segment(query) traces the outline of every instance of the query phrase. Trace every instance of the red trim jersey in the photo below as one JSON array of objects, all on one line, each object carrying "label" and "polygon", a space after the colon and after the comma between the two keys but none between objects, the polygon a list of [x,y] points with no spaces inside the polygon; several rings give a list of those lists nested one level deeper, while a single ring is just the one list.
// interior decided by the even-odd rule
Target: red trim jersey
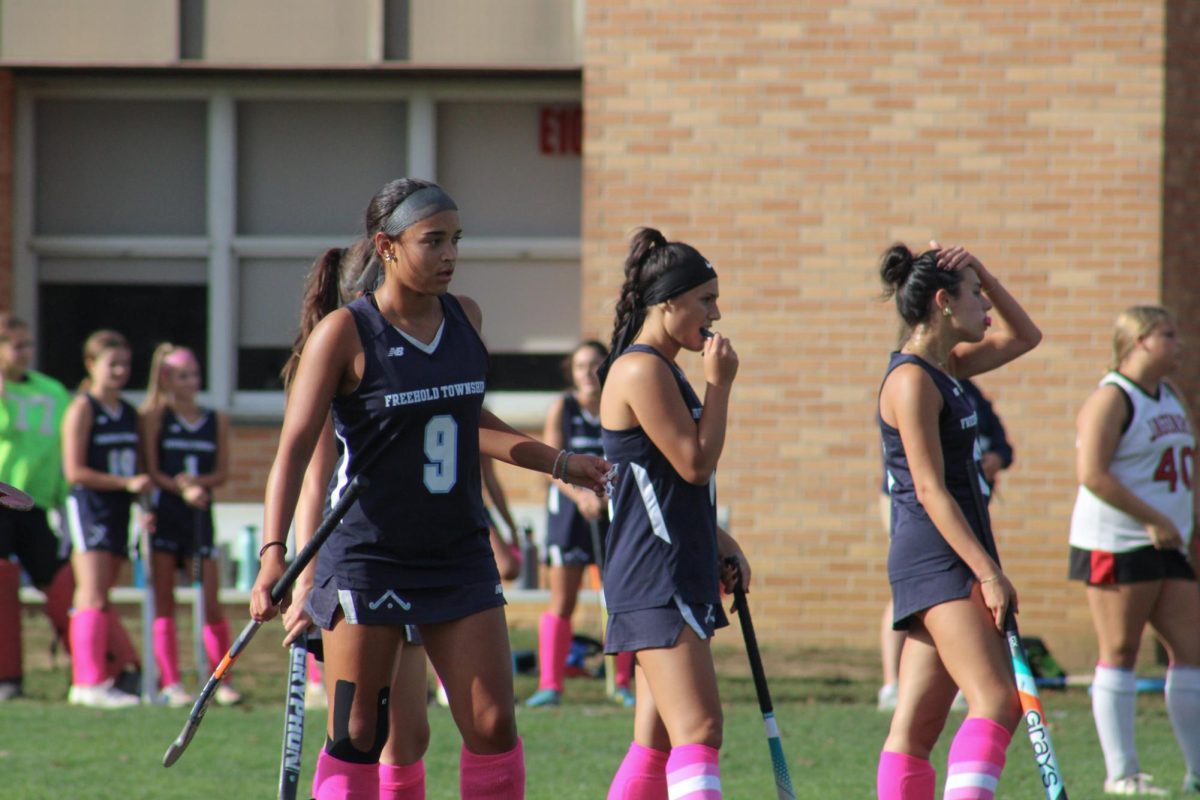
[{"label": "red trim jersey", "polygon": [[[1193,533],[1194,497],[1194,458],[1196,440],[1183,405],[1166,383],[1160,383],[1155,395],[1148,394],[1135,383],[1117,372],[1109,372],[1099,385],[1115,385],[1127,396],[1131,413],[1113,456],[1109,470],[1117,480],[1136,496],[1172,520],[1187,545]],[[1071,521],[1070,544],[1077,548],[1110,552],[1125,552],[1153,544],[1144,523],[1101,499],[1085,487],[1080,485]]]}]

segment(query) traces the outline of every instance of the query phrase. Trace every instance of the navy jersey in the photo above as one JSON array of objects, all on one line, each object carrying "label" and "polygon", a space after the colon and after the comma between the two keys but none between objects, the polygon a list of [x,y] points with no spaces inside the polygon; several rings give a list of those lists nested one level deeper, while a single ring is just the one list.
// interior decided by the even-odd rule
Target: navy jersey
[{"label": "navy jersey", "polygon": [[[87,447],[86,466],[94,470],[124,477],[136,476],[138,437],[136,408],[120,399],[116,408],[110,409],[88,394],[84,394],[93,416]],[[112,491],[94,491],[75,484],[70,490],[69,503],[72,520],[72,536],[83,536],[83,542],[77,542],[81,549],[92,549],[90,543],[104,541],[116,548],[123,548],[128,535],[129,511],[132,495],[122,490]]]},{"label": "navy jersey", "polygon": [[[157,444],[159,471],[172,477],[181,473],[192,475],[206,475],[216,471],[218,436],[217,414],[204,408],[200,418],[193,422],[185,420],[168,407],[163,411]],[[166,531],[188,534],[188,542],[195,535],[194,526],[198,510],[187,504],[180,495],[158,489],[155,493],[155,508],[158,515],[158,526]],[[198,512],[207,520],[211,520],[211,509]]]},{"label": "navy jersey", "polygon": [[[979,454],[976,435],[978,423],[977,412],[957,381],[918,357],[902,353],[892,353],[887,374],[902,364],[911,363],[920,366],[931,377],[941,394],[943,402],[938,421],[938,433],[943,455],[943,469],[946,488],[959,506],[974,534],[992,558],[999,562],[991,529],[986,500],[987,487],[978,468]],[[946,541],[917,499],[913,479],[898,429],[886,424],[880,415],[878,420],[882,438],[887,484],[890,488],[892,510],[891,545],[888,564],[889,576],[893,581],[917,576],[943,572],[962,561]]]},{"label": "navy jersey", "polygon": [[444,320],[432,343],[424,344],[389,324],[370,293],[346,306],[355,321],[364,352],[363,376],[354,393],[333,398],[332,413],[340,460],[331,484],[330,502],[335,502],[348,483],[370,459],[370,487],[351,508],[322,552],[316,580],[319,585],[334,577],[340,589],[367,591],[385,583],[392,587],[431,587],[457,585],[494,578],[496,570],[488,538],[488,524],[482,499],[479,460],[479,426],[488,366],[488,351],[457,300],[448,294],[441,297]]},{"label": "navy jersey", "polygon": [[[564,393],[560,426],[561,440],[565,449],[576,453],[603,456],[604,450],[599,420],[582,407],[572,392]],[[557,482],[552,482],[549,488],[547,501],[549,538],[564,548],[574,528],[580,528],[584,537],[590,538],[587,523],[578,515],[575,503],[566,493],[562,492]],[[606,515],[599,520],[603,533],[607,526]]]},{"label": "navy jersey", "polygon": [[[720,599],[715,504],[715,475],[704,485],[695,485],[683,479],[640,426],[624,430],[601,429],[606,459],[618,468],[619,476],[611,502],[611,522],[606,542],[605,598],[609,611],[614,613],[661,607],[677,596],[688,604],[717,604]],[[694,420],[698,420],[704,407],[680,369],[651,347],[633,344],[625,352],[648,352],[662,359],[672,371],[682,398]]]}]

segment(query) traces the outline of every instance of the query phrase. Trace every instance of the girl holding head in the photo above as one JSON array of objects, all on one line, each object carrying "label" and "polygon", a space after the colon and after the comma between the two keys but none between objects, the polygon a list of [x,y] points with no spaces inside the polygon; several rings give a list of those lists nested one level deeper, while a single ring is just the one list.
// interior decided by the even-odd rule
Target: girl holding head
[{"label": "girl holding head", "polygon": [[[189,706],[194,700],[181,683],[175,615],[174,589],[177,570],[192,574],[192,559],[201,558],[204,612],[203,642],[210,669],[215,669],[232,644],[230,627],[219,600],[219,571],[215,553],[212,509],[213,491],[227,481],[229,424],[228,416],[200,406],[196,398],[202,386],[199,360],[190,349],[165,342],[156,348],[151,359],[150,380],[140,416],[144,463],[153,483],[154,530],[150,538],[155,606],[153,639],[163,696],[170,706]],[[241,702],[241,695],[225,680],[219,685],[214,699],[223,706]]]},{"label": "girl holding head", "polygon": [[[545,560],[549,567],[550,607],[540,618],[538,660],[540,668],[538,691],[526,701],[529,706],[559,705],[565,684],[566,662],[572,640],[571,617],[574,611],[585,568],[592,563],[602,564],[602,553],[593,553],[596,542],[602,546],[609,526],[608,510],[604,501],[593,493],[558,481],[550,481],[547,500],[548,523]],[[580,344],[567,359],[565,370],[573,388],[554,400],[549,409],[544,427],[543,440],[552,447],[565,447],[575,452],[603,454],[600,425],[600,385],[598,370],[609,354],[607,348],[599,342],[589,341]],[[618,701],[633,706],[634,698],[630,688],[634,658],[631,653],[620,653],[617,658],[616,688]]]},{"label": "girl holding head", "polygon": [[1020,711],[1004,630],[1006,616],[1017,611],[1017,592],[1001,568],[990,523],[977,432],[977,415],[957,380],[1000,367],[1037,346],[1042,334],[1026,313],[981,261],[961,247],[941,248],[933,241],[930,249],[916,256],[905,245],[895,245],[883,255],[880,276],[910,333],[898,352],[892,353],[880,392],[878,410],[891,503],[891,539],[888,567],[894,602],[893,626],[907,633],[900,660],[898,701],[878,767],[877,786],[880,800],[932,800],[937,776],[929,758],[960,688],[969,711],[950,748],[946,797],[991,800]]},{"label": "girl holding head", "polygon": [[1136,686],[1135,665],[1145,625],[1150,624],[1166,648],[1170,659],[1165,690],[1167,709],[1187,765],[1183,793],[1200,793],[1200,591],[1195,574],[1198,495],[1194,488],[1196,436],[1187,405],[1168,377],[1181,366],[1183,347],[1175,322],[1167,310],[1157,306],[1135,306],[1121,313],[1114,329],[1112,367],[1084,404],[1077,418],[1077,476],[1080,484],[1071,522],[1070,578],[1083,581],[1098,643],[1099,655],[1092,687],[1092,706],[1107,773],[1103,791],[1110,794],[1155,796],[1170,794],[1141,772],[1134,740]]},{"label": "girl holding head", "polygon": [[[604,651],[614,654],[627,650],[636,653],[637,689],[633,740],[608,792],[610,800],[653,798],[717,798],[722,795],[717,753],[722,743],[723,720],[710,645],[714,630],[727,624],[719,592],[739,579],[749,583],[749,568],[735,541],[716,525],[715,470],[724,446],[730,393],[739,362],[729,340],[709,327],[719,318],[717,274],[710,263],[691,245],[669,241],[657,230],[645,228],[634,234],[624,269],[625,279],[617,305],[611,353],[600,374],[603,385],[600,414],[605,455],[620,472],[605,549],[605,593],[609,614]],[[706,390],[702,403],[675,360],[681,351],[702,352]],[[734,558],[739,568],[724,567],[727,558]]]},{"label": "girl holding head", "polygon": [[126,338],[113,330],[98,330],[84,342],[83,355],[87,376],[68,408],[63,425],[63,470],[71,487],[67,501],[66,523],[74,545],[71,560],[76,585],[70,626],[72,684],[68,697],[69,703],[98,708],[115,708],[136,705],[139,698],[116,690],[104,664],[113,634],[127,640],[109,600],[109,593],[128,557],[130,506],[135,497],[151,489],[151,477],[140,470],[137,410],[119,396],[130,375],[131,351]]},{"label": "girl holding head", "polygon": [[384,279],[378,290],[328,314],[316,325],[304,346],[289,393],[278,452],[267,485],[261,570],[252,593],[251,612],[257,620],[273,616],[269,589],[283,573],[285,541],[305,471],[330,412],[343,457],[330,497],[337,499],[349,479],[366,469],[373,482],[340,523],[338,532],[324,547],[306,608],[324,633],[326,683],[331,690],[327,742],[318,762],[314,786],[316,798],[379,796],[379,759],[388,735],[387,704],[405,625],[415,625],[449,696],[451,712],[463,738],[459,788],[464,797],[505,800],[524,796],[524,760],[515,720],[511,662],[501,585],[489,542],[479,476],[479,453],[601,490],[609,466],[600,458],[558,452],[514,430],[482,408],[488,354],[480,336],[481,314],[474,300],[449,294],[461,231],[457,206],[442,189],[423,180],[401,179],[389,183],[370,201],[365,229],[383,263]]}]

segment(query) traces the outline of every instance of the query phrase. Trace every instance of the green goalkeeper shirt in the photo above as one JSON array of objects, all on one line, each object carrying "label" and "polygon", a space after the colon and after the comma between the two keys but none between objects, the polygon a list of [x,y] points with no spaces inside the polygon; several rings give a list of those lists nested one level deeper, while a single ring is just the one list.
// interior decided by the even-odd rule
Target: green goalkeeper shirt
[{"label": "green goalkeeper shirt", "polygon": [[56,507],[65,500],[68,488],[62,469],[61,434],[63,419],[73,395],[58,381],[42,373],[28,371],[23,381],[5,380],[0,410],[0,481],[6,482],[32,496],[37,506],[46,509]]}]

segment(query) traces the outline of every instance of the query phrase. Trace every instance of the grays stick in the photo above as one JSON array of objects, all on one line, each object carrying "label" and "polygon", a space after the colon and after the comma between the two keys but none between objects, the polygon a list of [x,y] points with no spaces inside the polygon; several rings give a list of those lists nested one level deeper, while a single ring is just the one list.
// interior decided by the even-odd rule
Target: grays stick
[{"label": "grays stick", "polygon": [[202,546],[202,527],[205,513],[202,509],[194,508],[193,514],[192,591],[192,609],[193,643],[197,685],[204,680],[209,671],[209,667],[204,640],[205,608],[203,559],[201,554]]},{"label": "grays stick", "polygon": [[159,704],[162,700],[158,688],[159,677],[155,652],[153,628],[156,615],[154,575],[152,567],[153,554],[151,544],[151,535],[145,522],[145,515],[149,513],[148,502],[142,495],[137,502],[137,530],[143,582],[143,594],[141,619],[142,625],[142,644],[143,650],[141,680],[141,699],[144,704]]},{"label": "grays stick", "polygon": [[302,632],[290,647],[288,677],[278,797],[282,800],[296,800],[301,771],[305,713],[305,696],[307,672],[308,632]]},{"label": "grays stick", "polygon": [[[308,543],[300,552],[272,588],[270,598],[272,605],[277,606],[289,592],[299,575],[311,561],[359,496],[370,485],[366,477],[360,474],[353,479],[342,496],[324,519]],[[168,748],[162,759],[163,767],[170,767],[178,760],[194,736],[215,693],[216,688],[253,637],[262,623],[252,619],[244,628],[210,677],[197,699],[180,734]]]},{"label": "grays stick", "polygon": [[726,563],[734,568],[737,574],[733,592],[735,600],[733,609],[738,615],[752,674],[759,706],[761,711],[773,768],[775,786],[778,800],[795,800],[796,796],[782,747],[778,725],[774,715],[773,708],[743,584],[743,580],[737,559],[729,558]]}]

